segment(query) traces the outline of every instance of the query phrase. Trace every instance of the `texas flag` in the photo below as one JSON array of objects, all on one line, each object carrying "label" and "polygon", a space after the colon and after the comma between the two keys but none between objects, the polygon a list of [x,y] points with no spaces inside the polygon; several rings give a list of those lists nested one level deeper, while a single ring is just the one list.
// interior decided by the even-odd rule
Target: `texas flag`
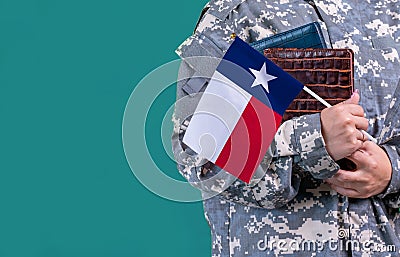
[{"label": "texas flag", "polygon": [[207,159],[226,171],[248,184],[267,151],[280,124],[283,114],[289,105],[302,89],[303,85],[242,40],[236,37],[219,64],[202,96],[189,124],[183,139],[184,143],[202,157]]}]

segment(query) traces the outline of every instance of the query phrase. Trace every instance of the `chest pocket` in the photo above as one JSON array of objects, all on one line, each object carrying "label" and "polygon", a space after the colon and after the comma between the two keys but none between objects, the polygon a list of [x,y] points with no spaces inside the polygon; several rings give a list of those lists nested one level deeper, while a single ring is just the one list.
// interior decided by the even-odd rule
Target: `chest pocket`
[{"label": "chest pocket", "polygon": [[388,35],[383,37],[378,37],[371,39],[372,46],[374,50],[380,51],[385,61],[389,61],[395,63],[399,63],[400,61],[399,55],[400,51],[400,43],[396,42],[391,36]]},{"label": "chest pocket", "polygon": [[[190,50],[186,52],[184,51],[181,55],[193,70],[193,76],[187,80],[182,87],[182,90],[187,94],[192,95],[203,91],[213,73],[213,67],[215,71],[217,64],[214,59],[200,58],[190,58],[194,56],[210,56],[218,58],[222,58],[223,48],[228,46],[217,45],[217,44],[203,33],[205,29],[213,25],[216,21],[220,22],[226,19],[228,16],[237,6],[246,1],[247,0],[232,0],[231,2],[225,1],[211,1],[203,8],[195,28],[194,34],[192,38],[196,39],[191,42]],[[201,69],[197,69],[196,67],[202,67]]]},{"label": "chest pocket", "polygon": [[400,80],[399,82],[396,89],[394,93],[387,112],[380,137],[380,141],[383,143],[390,142],[388,141],[393,141],[392,143],[396,145],[400,145],[400,102],[399,104],[400,98]]},{"label": "chest pocket", "polygon": [[209,13],[213,15],[221,20],[224,20],[237,6],[246,1],[247,0],[242,0],[222,1],[216,1],[212,0],[211,2],[210,0],[210,6]]}]

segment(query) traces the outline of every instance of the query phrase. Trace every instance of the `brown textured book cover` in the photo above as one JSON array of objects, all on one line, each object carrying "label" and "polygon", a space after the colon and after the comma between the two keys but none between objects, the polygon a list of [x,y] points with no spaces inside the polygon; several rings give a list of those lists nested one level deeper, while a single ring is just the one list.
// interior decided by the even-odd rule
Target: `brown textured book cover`
[{"label": "brown textured book cover", "polygon": [[[353,53],[351,49],[308,49],[286,48],[270,48],[263,51],[264,55],[269,59],[317,94],[322,98],[332,105],[336,104],[350,98],[354,88]],[[283,117],[283,121],[291,118],[297,116],[319,112],[326,108],[324,105],[303,90],[294,100],[286,111]]]}]

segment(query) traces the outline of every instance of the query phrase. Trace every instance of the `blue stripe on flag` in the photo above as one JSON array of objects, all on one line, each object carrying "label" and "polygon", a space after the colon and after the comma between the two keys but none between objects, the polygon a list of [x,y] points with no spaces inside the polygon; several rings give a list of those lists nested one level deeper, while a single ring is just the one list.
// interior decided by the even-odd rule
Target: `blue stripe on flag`
[{"label": "blue stripe on flag", "polygon": [[[279,114],[282,116],[289,105],[302,89],[303,85],[261,54],[239,38],[237,36],[234,41],[227,51],[217,69],[222,74],[252,95]],[[254,81],[254,77],[249,68],[259,71],[265,62],[267,65],[267,73],[278,78],[269,81],[269,94],[261,85],[259,86],[251,87]]]}]

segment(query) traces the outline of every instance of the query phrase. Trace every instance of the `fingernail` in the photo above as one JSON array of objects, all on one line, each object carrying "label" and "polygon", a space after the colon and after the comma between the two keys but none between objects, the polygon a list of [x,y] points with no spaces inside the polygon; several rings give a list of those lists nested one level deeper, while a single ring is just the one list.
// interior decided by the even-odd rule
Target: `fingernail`
[{"label": "fingernail", "polygon": [[356,93],[359,94],[359,90],[357,89],[355,89],[355,92],[354,90],[351,96],[352,98]]}]

